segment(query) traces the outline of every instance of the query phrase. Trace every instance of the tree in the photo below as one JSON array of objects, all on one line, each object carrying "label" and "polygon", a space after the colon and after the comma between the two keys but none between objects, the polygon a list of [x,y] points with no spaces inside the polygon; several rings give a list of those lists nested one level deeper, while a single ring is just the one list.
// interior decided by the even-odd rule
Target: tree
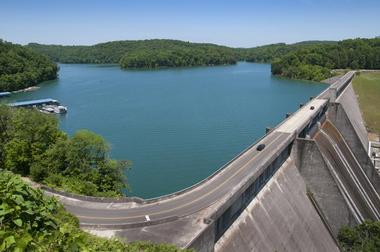
[{"label": "tree", "polygon": [[338,235],[338,239],[340,244],[343,251],[355,251],[372,252],[379,251],[380,245],[380,221],[373,222],[375,221],[365,221],[365,222],[352,228],[347,226],[342,227]]},{"label": "tree", "polygon": [[4,167],[4,145],[8,142],[9,138],[8,131],[10,127],[11,113],[10,108],[4,105],[0,105],[0,167]]},{"label": "tree", "polygon": [[4,167],[7,169],[23,175],[29,175],[31,164],[50,147],[59,137],[63,137],[64,133],[58,130],[57,120],[52,116],[43,114],[37,111],[22,109],[12,109],[12,115],[10,121],[9,128],[6,133],[9,137],[9,141],[6,142],[4,146]]},{"label": "tree", "polygon": [[58,129],[58,122],[54,116],[43,114],[36,110],[30,109],[17,109],[0,106],[0,140],[2,144],[0,148],[0,162],[4,168],[24,176],[30,176],[35,181],[67,191],[81,194],[97,196],[121,196],[126,188],[126,180],[124,172],[127,165],[126,161],[117,161],[109,158],[110,147],[101,136],[87,130],[79,131],[71,138]]}]

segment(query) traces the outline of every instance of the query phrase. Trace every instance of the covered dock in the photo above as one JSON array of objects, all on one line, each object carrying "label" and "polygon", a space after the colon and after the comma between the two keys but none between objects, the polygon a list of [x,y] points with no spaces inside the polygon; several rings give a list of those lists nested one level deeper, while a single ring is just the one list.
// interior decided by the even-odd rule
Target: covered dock
[{"label": "covered dock", "polygon": [[42,99],[25,101],[17,102],[9,104],[9,106],[14,107],[32,107],[36,106],[53,105],[59,105],[59,102],[56,100],[49,98],[45,99]]}]

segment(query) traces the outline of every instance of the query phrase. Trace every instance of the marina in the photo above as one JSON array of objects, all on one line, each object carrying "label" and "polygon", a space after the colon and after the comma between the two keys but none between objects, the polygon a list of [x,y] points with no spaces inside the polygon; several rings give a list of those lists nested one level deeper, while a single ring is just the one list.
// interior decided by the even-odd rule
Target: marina
[{"label": "marina", "polygon": [[9,106],[14,107],[35,108],[36,108],[41,112],[51,114],[63,114],[67,113],[67,107],[60,105],[59,101],[54,99],[48,98],[46,99],[30,100],[26,101],[22,101],[18,102],[10,103]]}]

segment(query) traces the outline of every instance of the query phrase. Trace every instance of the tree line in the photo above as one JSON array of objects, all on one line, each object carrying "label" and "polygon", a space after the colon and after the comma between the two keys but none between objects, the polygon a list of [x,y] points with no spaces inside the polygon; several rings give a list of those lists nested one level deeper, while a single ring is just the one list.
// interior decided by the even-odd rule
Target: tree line
[{"label": "tree line", "polygon": [[241,59],[249,62],[266,63],[271,63],[275,59],[280,58],[286,54],[301,49],[308,48],[321,45],[334,44],[338,43],[335,41],[305,41],[292,44],[279,43],[260,46],[252,48],[244,49],[240,49],[240,53]]},{"label": "tree line", "polygon": [[122,196],[127,186],[124,171],[127,165],[126,161],[117,161],[109,158],[110,147],[101,136],[87,130],[77,131],[71,138],[58,128],[58,123],[56,117],[32,109],[12,108],[2,105],[0,109],[0,167],[18,174],[32,178],[35,181],[62,190],[74,193],[95,196],[102,196],[115,197]]},{"label": "tree line", "polygon": [[155,39],[151,40],[129,41],[116,41],[98,44],[91,46],[72,46],[50,45],[44,45],[33,43],[29,44],[27,47],[44,54],[48,55],[53,61],[64,63],[95,63],[99,64],[108,63],[119,64],[123,68],[147,68],[170,67],[195,66],[234,64],[239,60],[239,55],[237,51],[232,48],[212,44],[198,43],[193,43],[175,40]]},{"label": "tree line", "polygon": [[55,79],[57,78],[57,64],[50,60],[47,56],[37,53],[30,49],[22,46],[6,42],[0,39],[0,92],[7,91],[13,91],[26,88],[38,84],[43,81]]},{"label": "tree line", "polygon": [[234,64],[238,61],[272,63],[272,74],[297,79],[305,79],[318,81],[330,77],[332,69],[350,68],[355,69],[359,68],[380,69],[380,59],[379,38],[372,39],[350,39],[337,42],[331,41],[309,41],[292,44],[281,43],[251,48],[234,48],[204,43],[192,43],[183,41],[159,39],[134,41],[116,41],[98,44],[91,46],[77,46],[45,45],[33,43],[23,46],[13,44],[0,40],[0,91],[13,91],[35,85],[43,81],[57,78],[57,65],[53,62],[71,63],[119,64],[123,68],[128,69],[195,66],[204,66]]}]

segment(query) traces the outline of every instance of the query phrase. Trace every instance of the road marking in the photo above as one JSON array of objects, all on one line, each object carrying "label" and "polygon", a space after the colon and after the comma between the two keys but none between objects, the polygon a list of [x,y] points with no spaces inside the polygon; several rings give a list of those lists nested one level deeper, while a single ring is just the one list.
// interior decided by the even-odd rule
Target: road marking
[{"label": "road marking", "polygon": [[145,215],[146,221],[150,221],[150,219],[149,215]]},{"label": "road marking", "polygon": [[[247,166],[263,153],[264,152],[259,152],[251,159],[244,165],[239,168],[231,177],[220,184],[212,190],[211,190],[196,200],[199,200],[209,195],[225,185],[227,183],[233,178],[234,178],[241,173],[246,166]],[[137,218],[146,217],[146,215],[139,215],[128,217],[107,217],[85,216],[77,215],[78,218],[88,219],[107,220],[124,220]],[[150,215],[156,215],[172,211],[195,203],[192,201],[185,204],[183,204],[177,207],[168,209],[169,210],[164,210],[159,212],[155,212]],[[274,140],[266,144],[266,149],[277,140],[286,133],[282,133],[280,132],[278,136],[273,139]],[[213,205],[216,201],[212,203]],[[209,204],[207,207],[210,206]]]}]

